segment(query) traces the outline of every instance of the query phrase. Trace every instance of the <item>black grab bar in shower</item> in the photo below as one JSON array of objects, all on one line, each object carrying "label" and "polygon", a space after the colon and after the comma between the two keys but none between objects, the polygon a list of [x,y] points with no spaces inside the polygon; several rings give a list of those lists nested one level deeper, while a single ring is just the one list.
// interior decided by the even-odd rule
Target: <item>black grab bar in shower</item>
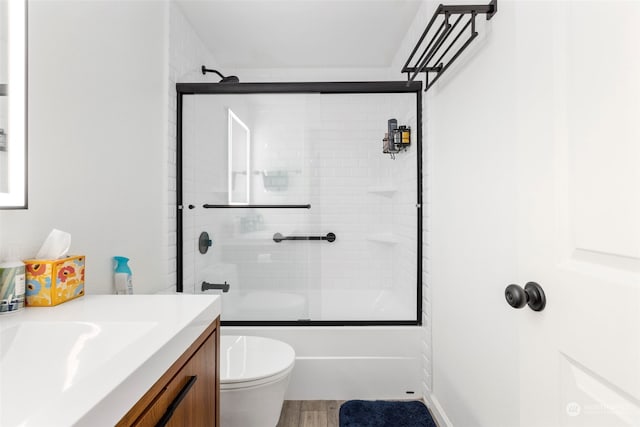
[{"label": "black grab bar in shower", "polygon": [[209,283],[205,281],[203,281],[201,285],[201,289],[203,293],[207,290],[221,290],[225,293],[229,291],[230,285],[225,280],[224,284],[219,284]]},{"label": "black grab bar in shower", "polygon": [[283,204],[279,205],[265,204],[252,204],[240,205],[218,204],[203,204],[203,208],[207,209],[230,208],[250,209],[253,208],[263,208],[267,209],[271,208],[280,209],[310,209],[312,205],[308,204],[295,204],[287,205]]},{"label": "black grab bar in shower", "polygon": [[274,233],[273,240],[278,243],[284,240],[318,240],[320,241],[325,240],[329,242],[334,242],[336,239],[336,235],[330,232],[325,236],[284,236],[280,233]]}]

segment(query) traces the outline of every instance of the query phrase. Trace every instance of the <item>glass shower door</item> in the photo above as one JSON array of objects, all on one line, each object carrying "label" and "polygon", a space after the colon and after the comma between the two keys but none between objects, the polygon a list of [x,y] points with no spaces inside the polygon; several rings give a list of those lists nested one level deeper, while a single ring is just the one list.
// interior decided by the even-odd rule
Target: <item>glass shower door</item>
[{"label": "glass shower door", "polygon": [[[262,93],[258,94],[201,94],[185,96],[183,103],[183,197],[194,209],[184,209],[183,241],[184,249],[183,290],[194,293],[209,292],[223,293],[222,321],[231,322],[268,323],[321,322],[338,325],[347,322],[380,323],[417,321],[419,265],[418,177],[419,163],[416,136],[392,157],[382,152],[382,140],[392,118],[406,128],[417,129],[416,93]],[[212,243],[205,253],[200,252],[200,234],[206,231]]]},{"label": "glass shower door", "polygon": [[[195,200],[194,209],[185,213],[184,246],[192,249],[184,264],[191,264],[192,277],[185,276],[184,283],[193,283],[191,292],[220,292],[228,285],[228,292],[224,292],[222,318],[226,321],[296,321],[309,319],[309,289],[316,279],[313,266],[319,255],[317,245],[306,245],[312,241],[288,240],[294,235],[299,238],[317,230],[310,230],[309,180],[306,136],[307,108],[310,99],[319,95],[197,95],[187,98],[184,103],[183,137],[184,164],[190,175],[184,180],[186,196]],[[203,255],[198,248],[199,235],[207,231],[213,245]]]}]

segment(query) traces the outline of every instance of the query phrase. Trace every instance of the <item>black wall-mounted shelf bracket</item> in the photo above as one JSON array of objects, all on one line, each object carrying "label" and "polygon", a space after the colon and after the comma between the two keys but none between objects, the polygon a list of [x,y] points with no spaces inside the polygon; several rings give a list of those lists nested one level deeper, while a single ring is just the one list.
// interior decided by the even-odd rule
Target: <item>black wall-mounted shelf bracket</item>
[{"label": "black wall-mounted shelf bracket", "polygon": [[[407,84],[411,84],[421,72],[426,74],[425,92],[431,87],[478,35],[476,28],[476,17],[480,14],[485,14],[488,21],[497,13],[497,0],[491,0],[488,5],[439,5],[403,67],[401,72],[407,74],[408,80]],[[466,33],[466,38],[461,37]]]}]

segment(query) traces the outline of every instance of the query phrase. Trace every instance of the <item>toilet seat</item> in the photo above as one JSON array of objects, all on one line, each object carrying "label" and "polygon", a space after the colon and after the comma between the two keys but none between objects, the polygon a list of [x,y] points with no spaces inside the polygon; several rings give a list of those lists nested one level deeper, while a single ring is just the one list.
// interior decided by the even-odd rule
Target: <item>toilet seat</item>
[{"label": "toilet seat", "polygon": [[220,339],[220,384],[221,390],[229,390],[249,388],[275,382],[287,376],[293,368],[295,360],[295,352],[291,346],[283,342],[263,337],[222,335]]},{"label": "toilet seat", "polygon": [[220,389],[226,391],[255,388],[277,382],[284,378],[288,376],[293,369],[293,365],[290,368],[283,372],[277,375],[271,376],[256,380],[252,381],[240,382],[228,382],[226,383],[220,382]]}]

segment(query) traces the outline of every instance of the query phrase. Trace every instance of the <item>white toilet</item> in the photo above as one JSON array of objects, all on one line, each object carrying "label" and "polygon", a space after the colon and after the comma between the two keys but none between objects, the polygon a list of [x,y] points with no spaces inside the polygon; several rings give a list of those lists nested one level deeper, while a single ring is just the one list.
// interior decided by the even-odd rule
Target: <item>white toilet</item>
[{"label": "white toilet", "polygon": [[220,395],[221,427],[275,427],[278,422],[291,371],[294,369],[295,353],[291,346],[283,342],[263,337],[221,335],[220,340]]}]

